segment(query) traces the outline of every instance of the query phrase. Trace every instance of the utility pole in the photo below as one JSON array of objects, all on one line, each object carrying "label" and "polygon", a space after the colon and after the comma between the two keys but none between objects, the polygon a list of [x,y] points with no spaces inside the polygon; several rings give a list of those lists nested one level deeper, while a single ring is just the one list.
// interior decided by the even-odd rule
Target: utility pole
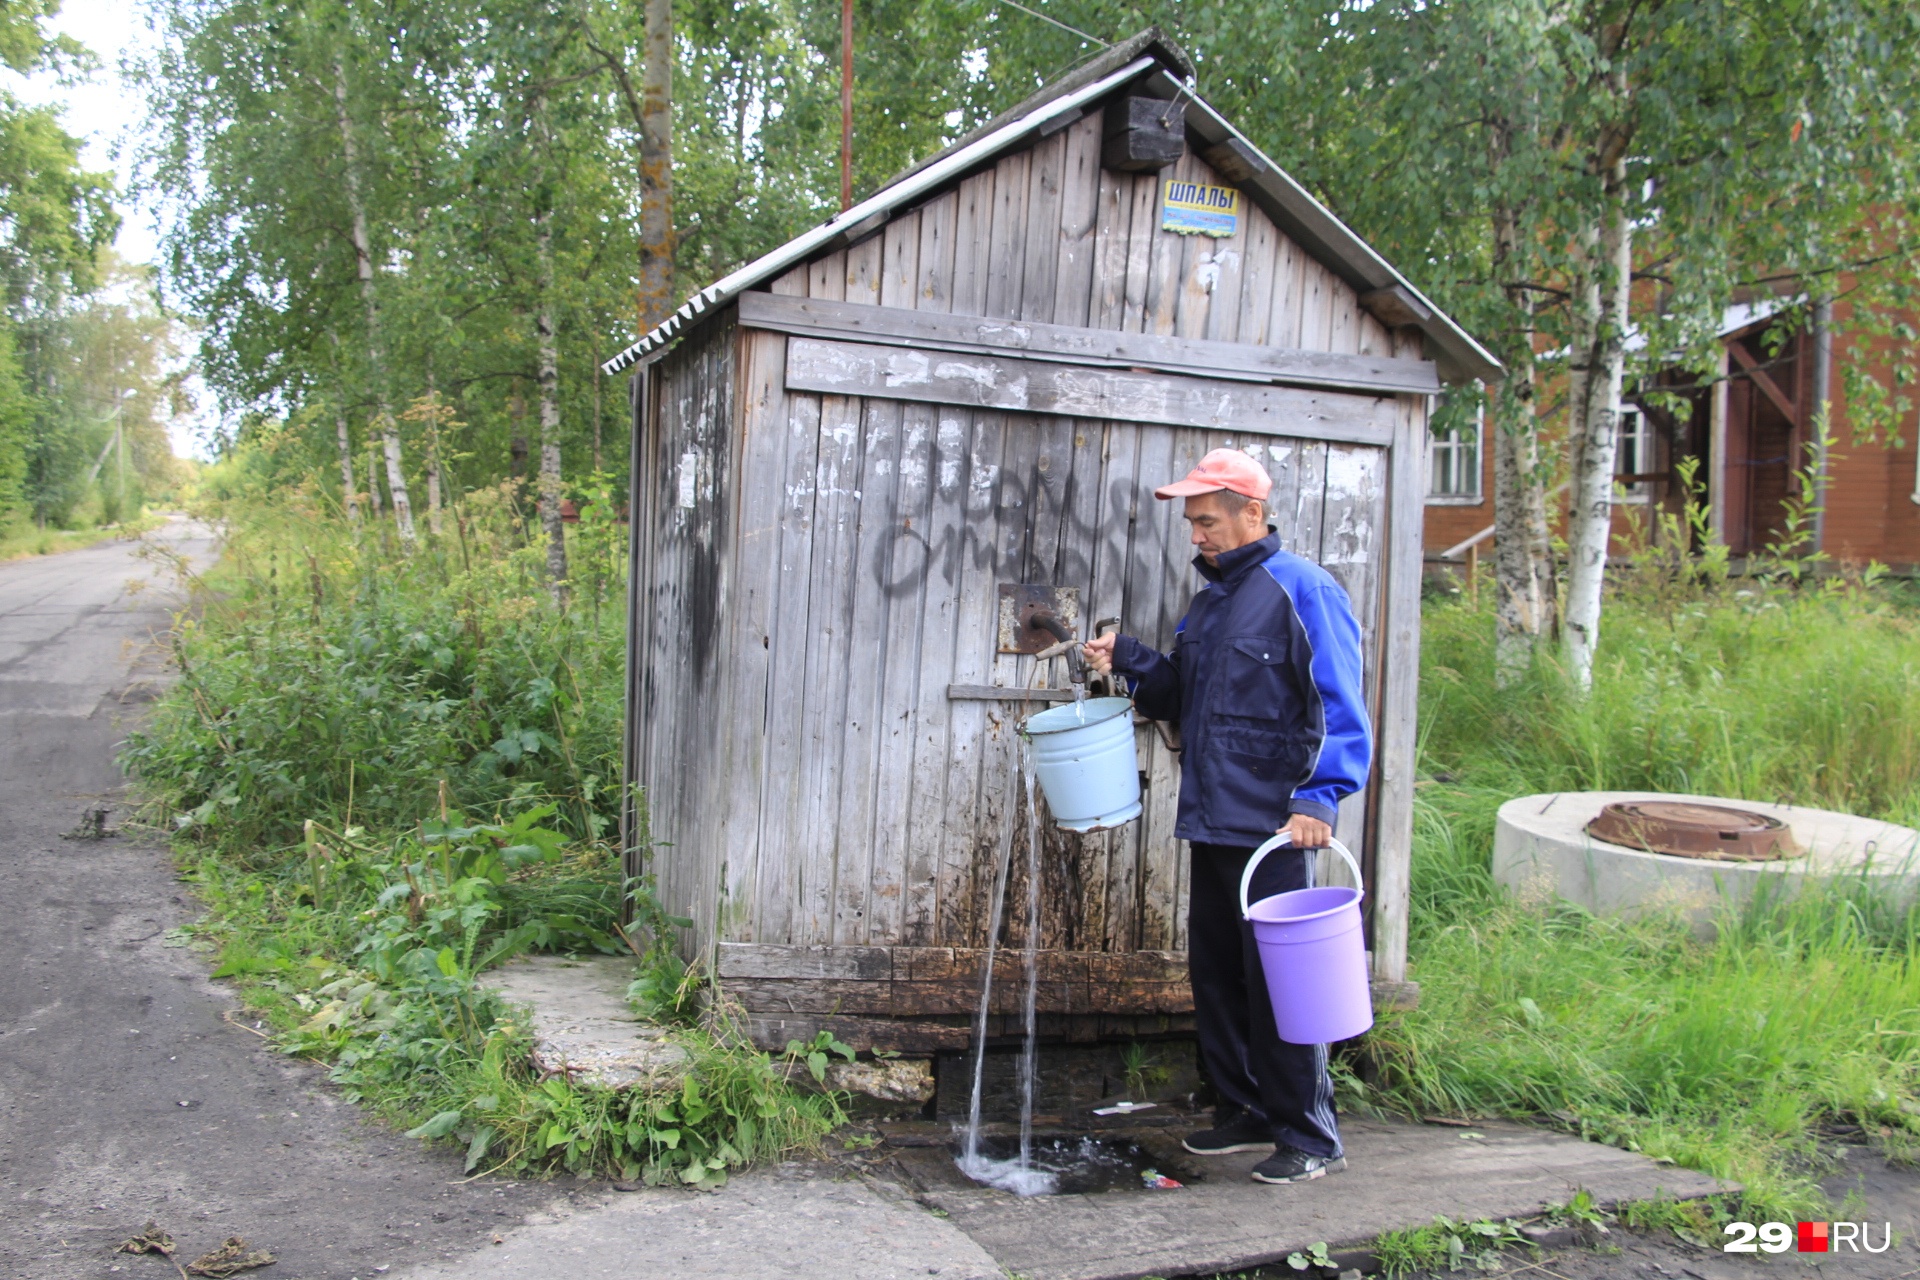
[{"label": "utility pole", "polygon": [[841,208],[843,212],[853,204],[852,134],[853,40],[853,0],[841,0],[842,65],[841,72]]}]

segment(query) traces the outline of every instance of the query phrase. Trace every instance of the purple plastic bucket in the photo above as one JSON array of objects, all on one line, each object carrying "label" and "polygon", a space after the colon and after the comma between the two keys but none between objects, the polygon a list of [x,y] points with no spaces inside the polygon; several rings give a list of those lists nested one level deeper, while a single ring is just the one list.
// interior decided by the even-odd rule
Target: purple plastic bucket
[{"label": "purple plastic bucket", "polygon": [[[1360,906],[1364,888],[1320,887],[1288,891],[1248,904],[1247,895],[1255,869],[1268,853],[1290,842],[1284,833],[1267,841],[1251,856],[1241,879],[1240,898],[1243,916],[1252,926],[1281,1041],[1296,1044],[1323,1044],[1349,1039],[1369,1030],[1373,1021]],[[1330,846],[1350,865],[1357,885],[1361,879],[1358,864],[1343,844],[1330,840]]]}]

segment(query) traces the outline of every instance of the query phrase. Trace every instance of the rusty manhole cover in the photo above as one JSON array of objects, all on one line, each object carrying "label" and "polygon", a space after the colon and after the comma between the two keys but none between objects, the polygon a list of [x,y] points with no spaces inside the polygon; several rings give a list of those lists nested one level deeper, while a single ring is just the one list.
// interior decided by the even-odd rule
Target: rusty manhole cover
[{"label": "rusty manhole cover", "polygon": [[1730,807],[1678,801],[1642,801],[1609,803],[1585,828],[1593,837],[1616,845],[1683,857],[1718,860],[1765,861],[1796,857],[1802,852],[1785,823],[1762,814]]}]

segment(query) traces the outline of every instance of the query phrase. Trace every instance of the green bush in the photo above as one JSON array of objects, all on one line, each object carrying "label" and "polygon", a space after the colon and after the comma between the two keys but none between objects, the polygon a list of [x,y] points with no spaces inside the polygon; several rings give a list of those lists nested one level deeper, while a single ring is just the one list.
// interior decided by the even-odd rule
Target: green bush
[{"label": "green bush", "polygon": [[447,512],[448,533],[404,555],[387,526],[364,526],[286,503],[228,522],[222,563],[207,582],[202,618],[184,622],[175,640],[182,685],[130,741],[124,760],[180,832],[230,851],[291,845],[306,818],[378,830],[411,825],[428,812],[443,781],[458,804],[478,813],[554,802],[560,828],[576,838],[599,839],[617,822],[624,653],[620,533],[608,520],[573,540],[576,605],[555,609],[541,576],[545,550],[525,542],[506,493],[488,490]]}]

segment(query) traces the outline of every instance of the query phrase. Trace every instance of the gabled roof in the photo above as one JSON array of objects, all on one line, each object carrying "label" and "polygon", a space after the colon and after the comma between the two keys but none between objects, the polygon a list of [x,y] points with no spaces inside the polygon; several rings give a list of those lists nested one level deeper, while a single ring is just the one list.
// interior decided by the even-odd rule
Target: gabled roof
[{"label": "gabled roof", "polygon": [[1183,86],[1192,76],[1192,63],[1178,47],[1154,27],[1114,46],[934,156],[903,173],[864,200],[694,294],[671,316],[602,367],[610,375],[663,353],[689,325],[707,313],[816,254],[861,239],[885,225],[895,211],[907,207],[1035,136],[1073,121],[1091,104],[1139,80],[1164,97],[1184,96],[1189,144],[1310,254],[1363,295],[1374,295],[1376,313],[1389,312],[1394,324],[1411,324],[1422,330],[1443,378],[1449,381],[1496,380],[1504,374],[1498,360],[1208,104]]}]

